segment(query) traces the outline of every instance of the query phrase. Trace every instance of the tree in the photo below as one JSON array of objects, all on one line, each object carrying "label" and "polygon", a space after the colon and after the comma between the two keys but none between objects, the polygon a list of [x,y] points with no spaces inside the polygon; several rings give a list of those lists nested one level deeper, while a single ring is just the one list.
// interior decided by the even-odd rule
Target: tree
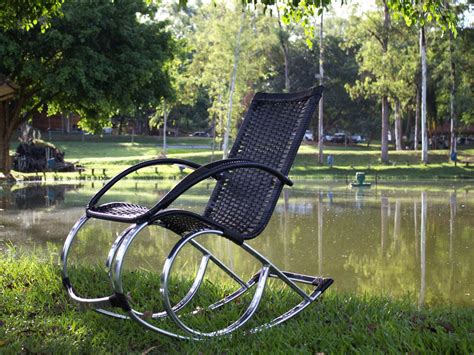
[{"label": "tree", "polygon": [[211,103],[209,110],[209,116],[216,120],[216,133],[224,138],[231,136],[240,123],[242,115],[249,101],[249,95],[255,91],[263,80],[272,74],[273,70],[268,63],[267,54],[278,42],[274,19],[261,16],[257,17],[254,13],[248,14],[242,11],[240,2],[232,3],[228,2],[223,6],[202,6],[195,18],[195,31],[190,41],[192,45],[192,63],[189,67],[189,79],[206,89]]},{"label": "tree", "polygon": [[173,94],[163,98],[156,109],[156,114],[150,119],[149,123],[150,127],[163,127],[163,148],[162,152],[165,156],[167,152],[167,133],[170,114],[176,105],[192,103],[193,98],[188,95],[189,91],[186,87],[184,73],[189,62],[186,53],[187,49],[188,49],[184,40],[176,41],[174,60],[169,61],[166,66],[166,72],[169,73],[171,87],[173,88],[172,92]]},{"label": "tree", "polygon": [[64,0],[31,0],[27,1],[21,0],[10,0],[0,2],[0,30],[19,29],[24,29],[28,30],[39,25],[44,31],[49,25],[49,21],[54,17],[60,15],[60,9]]},{"label": "tree", "polygon": [[223,145],[223,159],[226,159],[228,155],[228,145],[231,127],[232,116],[233,102],[233,98],[237,76],[237,71],[239,63],[241,46],[241,36],[243,28],[243,23],[245,19],[245,12],[242,12],[241,19],[234,48],[233,68],[230,82],[229,95],[229,103],[226,122],[224,134]]},{"label": "tree", "polygon": [[389,100],[390,86],[392,83],[392,78],[389,74],[389,67],[390,63],[389,54],[389,43],[391,28],[391,21],[388,7],[385,0],[382,3],[382,12],[375,12],[367,14],[366,19],[359,22],[353,22],[352,26],[347,33],[348,37],[347,46],[360,46],[359,52],[357,57],[360,66],[359,71],[361,75],[361,80],[357,80],[354,85],[346,85],[346,88],[350,93],[353,98],[360,96],[375,96],[379,97],[381,106],[381,162],[388,163]]},{"label": "tree", "polygon": [[197,12],[196,6],[183,7],[176,3],[164,3],[160,5],[160,15],[167,15],[167,29],[173,34],[176,39],[173,60],[168,63],[167,70],[170,76],[173,95],[161,101],[159,107],[156,108],[156,113],[152,118],[149,123],[151,127],[163,127],[163,153],[166,154],[167,146],[166,134],[169,126],[174,126],[178,129],[184,125],[184,130],[188,132],[194,128],[201,129],[207,128],[207,121],[208,115],[203,108],[207,109],[208,105],[205,94],[194,81],[189,76],[189,66],[192,61],[192,57],[190,53],[192,49],[189,44],[189,39],[194,35],[193,24],[193,20]]},{"label": "tree", "polygon": [[[328,132],[340,130],[345,130],[375,138],[375,133],[380,127],[379,120],[374,120],[377,105],[372,97],[359,97],[352,100],[344,87],[345,83],[354,82],[358,77],[358,65],[356,61],[357,47],[341,47],[346,40],[345,34],[348,26],[348,20],[325,14],[324,29],[324,62],[328,64],[324,65],[324,83],[325,87],[324,98],[324,129]],[[320,74],[317,63],[320,57],[320,37],[314,38],[312,48],[308,48],[302,27],[297,26],[292,28],[289,34],[292,39],[289,43],[289,65],[290,69],[289,76],[292,86],[292,90],[298,91],[313,86]],[[265,80],[265,90],[280,92],[284,89],[285,81],[280,47],[276,45],[269,57],[271,67],[275,68],[274,74]],[[313,123],[314,132],[318,131],[317,119]]]},{"label": "tree", "polygon": [[[0,31],[0,73],[20,87],[12,100],[0,102],[0,170],[7,175],[10,171],[9,143],[13,134],[20,124],[28,120],[35,111],[47,108],[49,112],[76,112],[82,116],[81,125],[91,130],[98,130],[114,114],[121,111],[128,112],[141,107],[155,105],[161,98],[170,96],[169,76],[163,67],[172,58],[173,42],[170,34],[165,31],[163,23],[154,21],[155,8],[137,0],[126,0],[117,2],[102,2],[93,8],[86,2],[67,2],[62,7],[64,16],[52,19],[50,28],[42,33],[37,27],[28,31],[13,29]],[[136,15],[141,14],[140,21]]]},{"label": "tree", "polygon": [[[324,138],[323,140],[324,134],[323,128],[324,100],[324,94],[320,99],[319,103],[318,112],[318,164],[324,164],[323,155],[323,144]],[[323,12],[321,12],[320,19],[320,44],[319,49],[320,47],[319,64],[319,73],[320,85],[324,85],[324,47],[323,34],[324,36],[323,28],[324,30],[323,23]]]},{"label": "tree", "polygon": [[390,5],[396,14],[402,15],[407,25],[410,26],[415,23],[419,28],[419,40],[421,64],[421,120],[422,142],[422,152],[421,159],[424,164],[428,164],[428,148],[427,125],[427,70],[426,47],[426,37],[425,30],[426,24],[434,21],[436,24],[440,25],[443,30],[449,29],[452,33],[456,34],[456,15],[446,4],[444,0],[391,0]]},{"label": "tree", "polygon": [[[426,51],[425,26],[428,23],[433,22],[438,25],[444,30],[449,29],[456,35],[456,24],[457,20],[455,12],[447,6],[445,0],[383,0],[384,7],[389,7],[394,11],[395,15],[402,15],[408,27],[414,24],[418,26],[420,31],[420,49],[422,80],[421,88],[422,104],[421,110],[422,130],[422,162],[428,163],[426,126],[427,98],[427,88],[426,81],[427,74]],[[268,6],[280,3],[285,6],[285,17],[291,20],[302,24],[307,33],[312,33],[311,26],[308,22],[308,14],[314,13],[317,8],[320,13],[323,8],[327,7],[333,2],[330,0],[315,0],[311,1],[301,0],[267,0],[263,2]],[[386,119],[383,118],[382,129],[382,161],[388,161],[388,150],[384,147]],[[382,117],[386,116],[388,107],[382,96]],[[259,0],[244,0],[245,3],[254,4]],[[346,2],[342,0],[341,3]]]},{"label": "tree", "polygon": [[[465,86],[467,76],[472,78],[473,58],[473,53],[472,46],[466,46],[466,40],[473,31],[473,29],[468,27],[459,26],[457,30],[459,35],[455,38],[451,30],[448,36],[442,34],[440,29],[436,29],[430,32],[429,40],[430,46],[428,52],[428,60],[430,64],[431,71],[430,82],[434,88],[437,118],[436,124],[442,127],[449,125],[450,133],[449,141],[450,157],[456,150],[456,137],[459,124],[462,120],[461,117],[467,117],[472,116],[473,110],[473,100],[470,88]],[[465,10],[465,5],[452,3],[447,5],[451,6],[460,18]],[[460,26],[464,22],[459,21]]]}]

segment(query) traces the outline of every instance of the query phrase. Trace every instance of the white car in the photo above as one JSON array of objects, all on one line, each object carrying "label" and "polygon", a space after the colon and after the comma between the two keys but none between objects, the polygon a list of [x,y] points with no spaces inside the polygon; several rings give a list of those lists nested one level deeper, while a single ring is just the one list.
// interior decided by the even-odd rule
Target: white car
[{"label": "white car", "polygon": [[331,142],[333,140],[333,136],[329,134],[328,134],[324,136],[324,141],[329,142]]},{"label": "white car", "polygon": [[313,133],[309,130],[308,129],[305,133],[304,138],[304,140],[308,141],[312,141],[314,140]]},{"label": "white car", "polygon": [[360,135],[352,135],[351,138],[352,142],[356,143],[360,143],[365,141],[365,137]]}]

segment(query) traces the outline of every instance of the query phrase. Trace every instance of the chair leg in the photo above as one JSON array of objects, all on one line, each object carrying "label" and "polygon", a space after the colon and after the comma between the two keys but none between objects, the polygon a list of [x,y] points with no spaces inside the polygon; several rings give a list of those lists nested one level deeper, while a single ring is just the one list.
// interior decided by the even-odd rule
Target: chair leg
[{"label": "chair leg", "polygon": [[[329,278],[323,278],[282,271],[273,264],[249,245],[245,243],[240,246],[262,263],[262,269],[248,281],[247,287],[242,287],[230,295],[208,307],[209,310],[214,310],[234,300],[246,292],[255,285],[257,285],[257,289],[251,302],[247,309],[239,319],[226,328],[212,332],[204,333],[193,329],[184,324],[178,316],[170,309],[168,283],[169,275],[173,262],[179,251],[187,242],[191,242],[194,238],[203,233],[196,233],[178,242],[170,253],[165,263],[162,276],[162,292],[164,299],[165,306],[170,316],[181,329],[196,338],[220,336],[231,333],[246,323],[253,315],[257,309],[262,296],[266,282],[268,277],[277,278],[284,282],[304,300],[283,314],[275,318],[271,321],[249,330],[253,333],[278,325],[295,316],[302,311],[319,297],[334,281]],[[315,286],[314,290],[309,294],[302,290],[295,282],[299,283],[310,284]]]},{"label": "chair leg", "polygon": [[[162,334],[182,339],[201,339],[229,334],[244,325],[254,314],[257,309],[262,298],[267,279],[271,277],[280,279],[304,299],[288,311],[269,322],[250,330],[250,332],[256,332],[282,323],[298,314],[314,301],[332,284],[333,280],[282,271],[250,246],[244,243],[241,247],[263,264],[261,270],[243,285],[241,279],[230,269],[194,239],[202,234],[223,234],[218,231],[200,231],[188,235],[177,242],[169,254],[165,262],[161,279],[161,292],[163,297],[166,313],[186,335],[179,334],[154,326],[144,319],[135,311],[129,310],[130,317],[147,328]],[[195,280],[192,289],[185,297],[188,302],[187,296],[194,297],[202,281],[209,260],[213,261],[219,267],[226,272],[242,286],[237,290],[206,308],[209,310],[215,310],[236,299],[256,285],[256,290],[252,299],[245,312],[235,321],[225,328],[210,332],[202,332],[186,325],[177,313],[182,307],[172,306],[170,301],[169,282],[170,273],[174,262],[181,249],[188,243],[195,247],[203,253],[203,260],[206,260],[205,265],[201,262],[201,266],[198,272],[199,276]],[[133,233],[127,236],[126,240],[120,247],[114,267],[114,281],[115,289],[118,294],[123,294],[124,290],[122,286],[121,277],[123,258],[134,237]],[[295,283],[313,284],[316,288],[308,295]],[[189,315],[195,315],[203,310],[199,309],[189,313]],[[199,284],[195,283],[199,278]]]},{"label": "chair leg", "polygon": [[[61,255],[62,271],[62,276],[63,284],[71,298],[75,301],[90,307],[101,313],[117,318],[125,319],[129,317],[124,315],[103,309],[111,306],[111,299],[113,300],[114,295],[113,294],[109,296],[94,298],[85,298],[77,294],[69,278],[68,271],[68,259],[69,253],[75,238],[80,230],[89,219],[87,216],[83,216],[75,224],[68,235],[64,244]],[[129,233],[127,228],[117,239],[115,244],[123,238],[124,233]]]},{"label": "chair leg", "polygon": [[[123,301],[122,308],[134,319],[141,318],[146,314],[137,310],[131,308],[126,299],[122,281],[122,273],[125,257],[128,250],[133,241],[140,231],[149,224],[145,222],[132,228],[128,234],[123,239],[114,255],[113,262],[110,272],[111,281],[115,291],[115,296]],[[247,288],[246,283],[239,278],[236,274],[210,253],[196,241],[191,244],[203,254],[198,271],[192,285],[185,296],[176,304],[172,308],[173,312],[177,313],[189,303],[198,291],[203,281],[209,260],[211,260],[219,266],[231,277],[239,283],[242,287]],[[159,312],[153,313],[148,317],[155,319],[168,317],[169,313],[165,310]],[[219,231],[213,231],[219,234],[223,234]]]},{"label": "chair leg", "polygon": [[[79,295],[72,285],[68,275],[68,258],[71,247],[75,238],[80,230],[89,219],[87,216],[82,216],[76,223],[71,230],[65,242],[61,255],[63,284],[71,298],[75,301],[91,308],[97,312],[109,316],[122,319],[129,319],[128,316],[110,310],[106,308],[121,306],[120,302],[116,303],[118,299],[116,294],[97,298],[85,298]],[[135,237],[143,228],[147,226],[147,222],[140,225],[132,225],[125,229],[116,239],[112,245],[105,264],[108,271],[109,278],[111,281],[111,287],[113,290],[113,282],[114,278],[112,266],[114,262],[120,246],[129,234],[133,232]],[[203,280],[209,257],[203,257],[201,261],[200,271],[196,277],[193,285],[188,293],[174,308],[177,311],[185,306],[192,298]],[[161,318],[169,316],[166,311],[151,314],[151,318]],[[143,313],[135,310],[131,311],[139,316],[143,316]]]},{"label": "chair leg", "polygon": [[329,278],[324,278],[326,279],[321,279],[321,283],[317,286],[309,296],[310,300],[305,299],[285,313],[275,318],[271,321],[267,323],[249,330],[252,333],[258,332],[272,327],[282,323],[291,318],[295,316],[302,311],[319,297],[333,282],[333,280]]},{"label": "chair leg", "polygon": [[[240,246],[262,264],[262,268],[246,283],[221,261],[194,239],[203,234],[215,234],[222,235],[222,231],[208,230],[191,233],[178,241],[170,252],[164,264],[160,290],[163,297],[165,310],[151,315],[153,319],[168,317],[174,321],[184,334],[172,332],[155,326],[146,320],[143,313],[131,308],[125,295],[122,280],[122,273],[125,256],[134,239],[148,223],[133,225],[126,229],[114,242],[109,252],[106,264],[109,268],[109,276],[115,293],[111,296],[93,299],[86,299],[77,295],[69,281],[67,270],[67,259],[70,248],[75,237],[88,218],[83,216],[72,229],[66,241],[61,257],[63,264],[63,276],[65,285],[71,297],[76,301],[90,305],[100,313],[118,318],[132,319],[149,329],[161,334],[181,339],[189,339],[196,340],[229,334],[243,326],[255,313],[260,303],[268,278],[277,278],[284,282],[304,300],[288,311],[269,322],[249,330],[251,333],[260,331],[282,323],[298,314],[313,302],[333,283],[333,279],[325,279],[280,270],[266,258],[245,242]],[[199,290],[205,275],[210,260],[239,284],[240,288],[229,295],[207,307],[208,310],[215,310],[235,300],[255,286],[256,290],[248,307],[238,319],[225,328],[210,332],[203,332],[192,328],[185,324],[177,313],[189,303]],[[170,301],[169,282],[170,273],[174,262],[182,248],[188,243],[202,253],[202,257],[198,271],[191,287],[183,299],[173,306]],[[311,284],[316,287],[309,295],[295,283]],[[103,309],[111,306],[120,307],[126,312],[128,316]],[[190,315],[198,314],[201,310],[191,311]]]},{"label": "chair leg", "polygon": [[[253,315],[257,309],[263,295],[264,290],[269,273],[269,266],[264,265],[260,272],[257,287],[255,293],[249,306],[239,319],[227,327],[213,332],[201,332],[187,326],[176,314],[172,308],[169,297],[169,278],[171,269],[176,258],[180,250],[189,242],[198,236],[204,234],[209,234],[211,231],[200,231],[189,235],[176,243],[165,262],[161,279],[161,291],[164,301],[165,308],[169,315],[182,330],[195,337],[211,337],[224,335],[230,333],[244,325]],[[244,289],[247,291],[248,287]]]}]

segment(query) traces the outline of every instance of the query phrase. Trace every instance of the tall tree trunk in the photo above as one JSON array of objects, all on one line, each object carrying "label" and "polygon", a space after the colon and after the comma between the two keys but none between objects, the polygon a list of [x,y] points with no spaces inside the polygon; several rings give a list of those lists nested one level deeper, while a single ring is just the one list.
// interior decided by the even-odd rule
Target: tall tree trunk
[{"label": "tall tree trunk", "polygon": [[405,127],[403,131],[403,136],[407,137],[408,141],[410,139],[412,128],[413,121],[412,120],[412,111],[413,110],[409,109],[407,111],[407,118]]},{"label": "tall tree trunk", "polygon": [[414,150],[417,151],[418,149],[419,130],[420,112],[420,99],[421,101],[420,93],[420,89],[419,85],[417,85],[416,94],[415,122],[414,137]]},{"label": "tall tree trunk", "polygon": [[[323,126],[323,113],[324,115],[323,107],[324,97],[325,96],[321,97],[319,102],[318,119],[318,163],[322,165],[324,161],[323,160],[323,139],[324,135]],[[320,32],[320,45],[319,68],[319,72],[320,78],[319,82],[322,86],[324,82],[324,60],[323,31],[323,13],[321,13]]]},{"label": "tall tree trunk", "polygon": [[425,28],[421,25],[420,32],[420,42],[421,64],[422,72],[421,95],[421,123],[422,145],[422,155],[421,157],[422,163],[427,164],[428,162],[428,147],[427,124],[427,70],[426,47]]},{"label": "tall tree trunk", "polygon": [[402,132],[401,115],[400,101],[397,97],[395,100],[395,134],[396,150],[398,151],[403,150],[402,139]]},{"label": "tall tree trunk", "polygon": [[319,192],[318,197],[317,211],[318,215],[318,274],[321,275],[323,274],[323,228],[324,224],[323,217],[323,200],[322,202],[323,197],[322,192]]},{"label": "tall tree trunk", "polygon": [[454,103],[456,92],[456,74],[454,58],[454,45],[453,34],[450,30],[449,46],[450,54],[450,77],[451,81],[450,100],[450,155],[451,157],[455,151],[456,153],[456,143],[457,145],[456,136],[456,126],[455,101]]},{"label": "tall tree trunk", "polygon": [[168,115],[169,113],[166,106],[166,101],[167,100],[163,99],[163,115],[164,119],[163,132],[163,154],[166,155],[167,151],[167,125]]},{"label": "tall tree trunk", "polygon": [[[388,155],[388,120],[389,108],[387,95],[383,95],[381,99],[382,111],[382,129],[381,136],[381,163],[388,163],[389,160]],[[383,1],[384,9],[384,20],[383,24],[384,32],[382,38],[382,46],[383,56],[385,57],[388,50],[388,35],[390,28],[390,15],[388,5],[386,0]]]},{"label": "tall tree trunk", "polygon": [[[214,157],[216,148],[216,142],[217,126],[216,128],[217,122],[216,117],[216,113],[214,113],[213,116],[213,131],[212,150],[211,161],[214,161]],[[222,100],[222,94],[220,93],[218,97],[218,103],[219,111],[220,113],[220,109]],[[223,115],[219,114],[220,122],[219,120],[220,128],[221,130],[222,128],[222,116]]]},{"label": "tall tree trunk", "polygon": [[388,123],[389,109],[388,100],[387,96],[382,96],[381,102],[382,110],[382,116],[381,149],[381,162],[383,163],[387,163],[389,162],[388,151],[388,131],[389,121]]},{"label": "tall tree trunk", "polygon": [[228,145],[231,126],[232,109],[233,99],[233,94],[235,89],[235,85],[237,73],[238,64],[240,51],[240,41],[241,35],[243,28],[243,21],[245,16],[245,12],[242,12],[241,22],[237,36],[235,49],[234,52],[234,62],[233,71],[231,79],[229,94],[229,105],[227,117],[226,127],[224,135],[223,152],[223,159],[226,159],[228,156]]},{"label": "tall tree trunk", "polygon": [[288,42],[284,37],[285,32],[282,25],[279,10],[277,5],[277,12],[279,28],[279,39],[283,54],[284,64],[285,89],[285,92],[290,92],[291,88],[290,89],[289,67],[289,51]]},{"label": "tall tree trunk", "polygon": [[123,127],[124,119],[125,119],[123,115],[120,115],[118,119],[119,119],[118,135],[121,136],[123,131]]},{"label": "tall tree trunk", "polygon": [[19,103],[13,105],[8,101],[0,101],[0,171],[8,178],[13,178],[11,174],[11,163],[9,151],[10,142],[14,132],[19,126],[22,120],[19,114]]},{"label": "tall tree trunk", "polygon": [[7,137],[3,136],[1,137],[0,148],[0,171],[1,173],[2,171],[5,176],[9,176],[10,174],[11,169],[11,165],[9,153],[9,143],[11,139],[11,137]]}]

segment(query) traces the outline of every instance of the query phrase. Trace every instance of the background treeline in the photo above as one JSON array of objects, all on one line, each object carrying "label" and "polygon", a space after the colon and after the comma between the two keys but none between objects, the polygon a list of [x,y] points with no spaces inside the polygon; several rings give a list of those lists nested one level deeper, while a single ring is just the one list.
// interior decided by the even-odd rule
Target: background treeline
[{"label": "background treeline", "polygon": [[[237,4],[233,6],[198,5],[183,11],[176,6],[167,8],[170,21],[169,26],[182,43],[181,49],[185,54],[180,64],[182,71],[177,77],[182,86],[176,93],[177,100],[169,116],[173,124],[189,131],[208,128],[215,122],[218,134],[223,132],[224,123],[230,109],[234,128],[238,126],[253,93],[260,90],[277,92],[299,90],[317,84],[319,80],[319,17],[314,18],[315,34],[311,49],[307,46],[304,30],[298,24],[284,24],[276,11],[266,11],[265,16],[250,12],[244,12]],[[388,41],[388,51],[385,56],[379,43],[383,21],[383,7],[379,6],[375,10],[343,17],[333,11],[327,14],[324,22],[325,82],[325,130],[331,132],[342,131],[363,134],[372,139],[380,139],[380,96],[388,95],[391,133],[395,135],[395,122],[399,120],[400,134],[408,139],[413,135],[420,98],[420,73],[418,33],[416,27],[408,27],[402,18],[392,18]],[[461,21],[457,37],[453,39],[439,28],[428,26],[426,31],[428,54],[428,130],[433,131],[450,121],[451,57],[456,66],[455,78],[456,82],[455,105],[459,121],[470,125],[474,120],[472,87],[473,81],[473,29]],[[232,108],[228,105],[236,50],[239,54]],[[192,105],[182,102],[191,97],[195,98]]]},{"label": "background treeline", "polygon": [[[8,173],[10,169],[9,145],[15,132],[36,113],[69,115],[73,113],[82,116],[78,127],[95,133],[113,125],[119,134],[141,127],[134,132],[150,133],[150,129],[186,134],[199,130],[215,137],[226,147],[238,128],[254,93],[258,91],[278,92],[299,90],[318,84],[320,77],[319,63],[322,43],[324,55],[324,131],[330,133],[343,131],[366,136],[369,141],[381,139],[382,122],[388,122],[392,139],[398,149],[413,148],[414,135],[420,127],[421,78],[419,36],[419,28],[415,25],[408,27],[404,19],[388,8],[388,0],[378,1],[368,10],[361,11],[350,2],[335,10],[324,9],[323,41],[320,37],[321,13],[314,13],[304,19],[304,27],[296,20],[291,20],[276,6],[246,6],[244,11],[241,1],[215,1],[210,4],[194,2],[180,8],[177,1],[146,1],[142,0],[102,1],[92,6],[86,1],[70,1],[48,0],[48,2],[6,2],[0,9],[0,82],[2,90],[0,100],[0,171]],[[457,36],[428,21],[423,27],[426,38],[428,71],[426,111],[429,136],[451,121],[455,121],[458,131],[474,122],[473,67],[474,59],[472,17],[464,18],[469,13],[467,4],[453,1],[445,4],[457,18]],[[316,117],[311,127],[317,137]],[[36,13],[41,7],[47,16]],[[426,15],[437,14],[436,9]],[[14,16],[17,21],[6,21]]]}]

